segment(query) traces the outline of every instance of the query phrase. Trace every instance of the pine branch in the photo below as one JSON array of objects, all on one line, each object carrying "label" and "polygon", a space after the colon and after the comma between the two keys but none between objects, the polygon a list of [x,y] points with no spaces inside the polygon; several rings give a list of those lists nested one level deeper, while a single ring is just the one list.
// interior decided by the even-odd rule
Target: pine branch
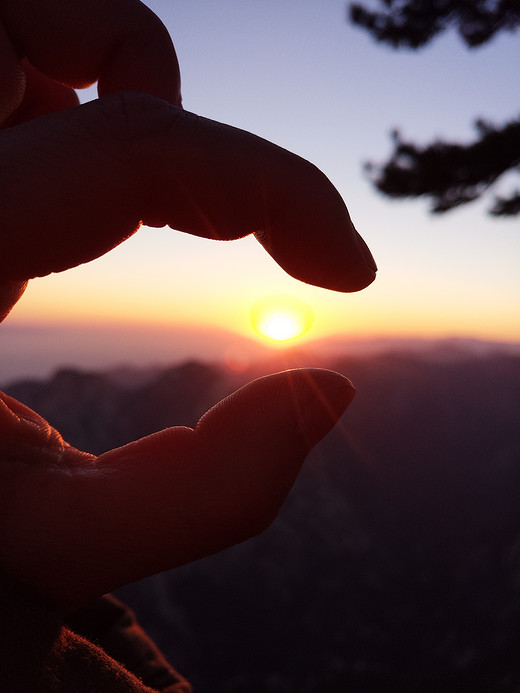
[{"label": "pine branch", "polygon": [[516,190],[510,197],[506,198],[497,196],[494,205],[490,211],[491,214],[495,216],[514,216],[520,213],[520,190]]},{"label": "pine branch", "polygon": [[[401,138],[398,132],[394,132],[394,152],[384,165],[367,164],[367,169],[374,185],[383,193],[394,198],[426,196],[432,198],[432,212],[444,212],[478,198],[505,173],[520,168],[520,120],[514,120],[499,129],[483,121],[477,121],[476,126],[479,136],[472,144],[464,145],[437,141],[422,148]],[[497,198],[491,213],[495,215],[510,215],[520,213],[518,195],[508,198]]]},{"label": "pine branch", "polygon": [[428,43],[438,34],[452,27],[456,28],[464,41],[470,47],[480,46],[501,30],[515,31],[520,24],[520,3],[516,0],[379,0],[383,11],[373,11],[358,3],[351,3],[349,10],[350,20],[355,24],[367,30],[377,41],[391,44],[394,48],[401,47],[416,49]]}]

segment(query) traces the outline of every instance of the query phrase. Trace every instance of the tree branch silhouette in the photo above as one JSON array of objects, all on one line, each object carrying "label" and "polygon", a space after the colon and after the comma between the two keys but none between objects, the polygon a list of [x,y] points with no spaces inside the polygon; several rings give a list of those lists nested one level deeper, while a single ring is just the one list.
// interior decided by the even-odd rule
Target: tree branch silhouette
[{"label": "tree branch silhouette", "polygon": [[[482,121],[476,123],[479,136],[473,143],[466,145],[437,141],[422,148],[401,138],[400,132],[393,132],[394,151],[390,159],[381,166],[371,163],[366,166],[372,181],[379,191],[393,198],[428,196],[432,198],[432,211],[437,213],[446,211],[478,198],[505,173],[520,166],[520,119],[498,128]],[[491,213],[495,215],[512,215],[520,213],[520,190],[514,192],[510,198],[496,198]]]},{"label": "tree branch silhouette", "polygon": [[355,24],[369,31],[377,41],[389,43],[394,47],[418,48],[429,42],[433,37],[451,27],[455,27],[466,44],[470,47],[479,46],[491,39],[496,33],[503,30],[514,31],[520,24],[520,4],[516,0],[378,0],[384,7],[383,11],[372,11],[365,8],[361,3],[352,3],[349,8],[350,20]]},{"label": "tree branch silhouette", "polygon": [[[394,149],[388,161],[380,165],[369,162],[366,166],[372,181],[378,190],[388,196],[396,198],[427,196],[432,200],[431,210],[437,213],[447,211],[478,198],[496,183],[508,171],[518,172],[520,165],[520,119],[514,119],[498,127],[482,120],[475,121],[478,138],[470,144],[453,143],[439,140],[423,146],[404,140],[398,131],[393,133]],[[445,30],[455,28],[469,48],[481,46],[501,31],[515,31],[520,25],[520,3],[516,0],[379,0],[381,10],[373,11],[358,3],[352,3],[349,8],[349,16],[352,23],[366,30],[379,42],[389,44],[394,48],[419,49]],[[520,214],[520,188],[504,196],[495,195],[494,202],[489,211],[491,215],[505,217]]]}]

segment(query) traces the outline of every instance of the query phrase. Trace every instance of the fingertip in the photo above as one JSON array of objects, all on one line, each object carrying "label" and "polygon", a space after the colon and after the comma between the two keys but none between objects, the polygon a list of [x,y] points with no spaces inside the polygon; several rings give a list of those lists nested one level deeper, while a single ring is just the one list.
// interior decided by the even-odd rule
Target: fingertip
[{"label": "fingertip", "polygon": [[266,149],[264,160],[264,178],[267,182],[271,203],[266,212],[262,231],[256,234],[259,241],[282,268],[292,276],[306,283],[341,292],[359,291],[374,281],[377,268],[371,253],[352,223],[346,206],[340,194],[323,172],[305,159],[280,149]]},{"label": "fingertip", "polygon": [[267,450],[268,445],[272,447],[271,455],[277,450],[281,458],[289,450],[294,450],[305,456],[330,430],[348,407],[355,395],[355,388],[350,380],[337,372],[326,369],[309,368],[288,370],[262,377],[249,383],[219,403],[203,416],[196,428],[197,435],[213,439],[217,435],[229,440],[243,440],[244,450],[251,448]]},{"label": "fingertip", "polygon": [[306,370],[289,372],[289,377],[293,380],[298,377],[301,381],[302,394],[298,411],[298,425],[299,433],[308,451],[312,449],[333,427],[344,413],[354,398],[356,391],[351,381],[344,376],[334,371],[323,369],[310,369]]},{"label": "fingertip", "polygon": [[48,77],[33,67],[28,60],[24,59],[22,63],[26,76],[26,87],[23,99],[13,118],[8,124],[18,124],[35,118],[79,105],[79,99],[75,90],[60,83]]},{"label": "fingertip", "polygon": [[173,42],[167,29],[158,16],[143,3],[135,3],[132,7],[132,13],[127,14],[126,21],[128,25],[127,32],[123,40],[118,40],[117,50],[112,52],[111,59],[105,62],[100,72],[98,82],[98,92],[100,96],[123,91],[143,92],[160,98],[180,108],[182,105],[180,68]]},{"label": "fingertip", "polygon": [[378,269],[378,267],[372,254],[367,244],[359,233],[355,231],[357,235],[357,242],[366,264],[370,270],[374,273],[374,279]]},{"label": "fingertip", "polygon": [[7,317],[11,310],[24,293],[28,283],[27,281],[5,280],[0,282],[0,323]]}]

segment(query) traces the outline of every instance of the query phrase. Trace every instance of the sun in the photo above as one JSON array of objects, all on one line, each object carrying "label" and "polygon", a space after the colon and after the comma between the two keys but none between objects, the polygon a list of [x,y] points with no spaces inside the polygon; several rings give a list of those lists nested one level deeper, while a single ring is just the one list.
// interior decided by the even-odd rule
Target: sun
[{"label": "sun", "polygon": [[281,343],[296,339],[309,331],[313,321],[313,314],[311,308],[303,301],[294,297],[276,295],[263,298],[254,305],[250,312],[251,325],[255,332],[265,338],[275,342]]}]

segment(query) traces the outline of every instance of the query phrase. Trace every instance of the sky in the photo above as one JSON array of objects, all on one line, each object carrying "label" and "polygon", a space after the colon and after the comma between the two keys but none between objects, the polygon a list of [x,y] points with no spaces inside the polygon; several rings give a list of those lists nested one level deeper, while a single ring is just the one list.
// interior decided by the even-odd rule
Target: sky
[{"label": "sky", "polygon": [[[184,108],[248,130],[312,161],[330,178],[345,200],[354,223],[371,248],[379,267],[378,279],[363,292],[345,295],[309,286],[285,275],[252,237],[228,243],[195,238],[169,229],[141,228],[135,236],[101,259],[67,272],[32,281],[21,302],[0,329],[0,379],[53,367],[60,360],[79,365],[98,365],[142,359],[167,361],[170,356],[244,354],[248,338],[260,348],[262,338],[250,328],[250,310],[257,301],[269,295],[290,295],[308,303],[315,319],[301,342],[342,334],[346,342],[363,337],[466,337],[520,343],[520,220],[493,218],[486,213],[492,198],[483,199],[444,215],[431,216],[428,200],[390,201],[375,191],[363,172],[364,161],[384,161],[391,151],[390,131],[398,127],[406,137],[425,144],[436,137],[470,142],[476,116],[500,123],[518,115],[519,74],[514,57],[520,35],[505,35],[471,52],[452,31],[418,52],[398,51],[375,43],[366,33],[348,24],[345,0],[218,0],[148,0],[146,4],[162,19],[172,35],[181,66]],[[96,97],[94,88],[80,95],[83,101]],[[511,191],[515,180],[504,180],[503,192]]]}]

